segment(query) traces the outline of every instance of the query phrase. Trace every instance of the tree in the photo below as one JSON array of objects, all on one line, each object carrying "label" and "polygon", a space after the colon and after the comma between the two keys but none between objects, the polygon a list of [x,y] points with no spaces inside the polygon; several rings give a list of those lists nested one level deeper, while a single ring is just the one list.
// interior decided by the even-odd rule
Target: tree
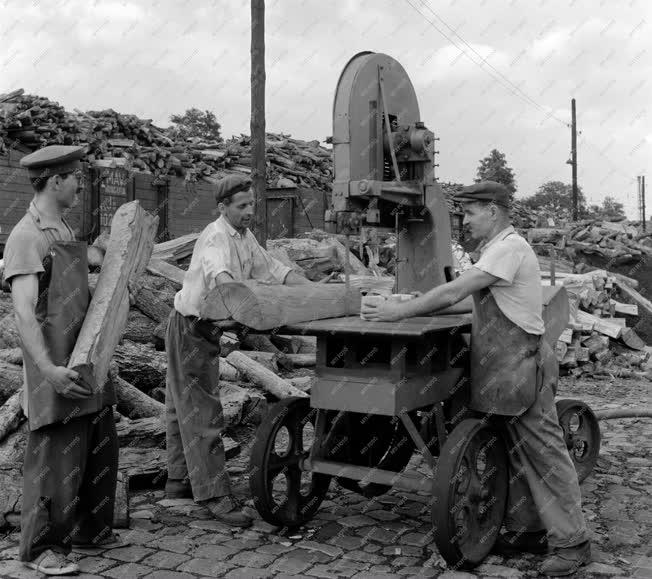
[{"label": "tree", "polygon": [[505,154],[501,153],[497,149],[493,149],[488,156],[481,160],[477,172],[477,177],[476,182],[487,180],[495,181],[504,185],[508,188],[513,198],[516,188],[515,177],[513,171],[507,164]]},{"label": "tree", "polygon": [[[541,185],[535,194],[522,200],[524,204],[531,209],[539,211],[556,220],[571,220],[573,211],[572,192],[572,186],[559,181],[550,181]],[[578,212],[580,218],[586,216],[587,212],[585,197],[580,187],[578,187]]]},{"label": "tree", "polygon": [[590,205],[589,212],[591,218],[612,221],[618,221],[626,218],[623,203],[619,202],[612,196],[607,196],[603,199],[602,206],[596,205]]},{"label": "tree", "polygon": [[207,110],[203,112],[196,108],[190,108],[182,115],[172,115],[170,119],[178,133],[178,136],[183,139],[191,137],[198,137],[202,139],[222,141],[220,130],[221,126],[217,121],[213,112]]}]

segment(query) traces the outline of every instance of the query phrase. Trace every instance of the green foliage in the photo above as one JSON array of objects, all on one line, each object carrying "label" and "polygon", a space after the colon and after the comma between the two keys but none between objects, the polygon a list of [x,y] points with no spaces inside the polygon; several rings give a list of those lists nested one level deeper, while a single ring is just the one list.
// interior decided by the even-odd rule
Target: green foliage
[{"label": "green foliage", "polygon": [[614,197],[610,196],[606,196],[603,200],[602,205],[591,205],[589,208],[589,215],[591,218],[612,221],[618,221],[626,218],[626,216],[623,203],[616,201]]},{"label": "green foliage", "polygon": [[493,149],[488,156],[481,160],[477,172],[477,177],[476,182],[487,180],[495,181],[504,185],[508,188],[513,198],[516,188],[516,184],[513,170],[507,164],[505,154],[501,153],[497,149]]},{"label": "green foliage", "polygon": [[206,140],[213,140],[222,141],[220,130],[221,126],[217,121],[213,112],[207,110],[203,112],[196,108],[190,108],[182,115],[172,115],[170,119],[178,133],[178,136],[183,139],[191,137],[197,137]]},{"label": "green foliage", "polygon": [[[535,194],[527,198],[523,199],[523,204],[529,208],[557,220],[571,220],[573,207],[572,198],[572,185],[564,183],[560,181],[550,181],[541,185]],[[578,188],[578,207],[579,219],[587,216],[586,200],[580,186]]]}]

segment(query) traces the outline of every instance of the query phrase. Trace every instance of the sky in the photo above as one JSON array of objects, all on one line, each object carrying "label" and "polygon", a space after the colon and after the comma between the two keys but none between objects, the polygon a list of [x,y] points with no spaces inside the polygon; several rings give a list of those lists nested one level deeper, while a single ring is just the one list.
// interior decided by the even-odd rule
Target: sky
[{"label": "sky", "polygon": [[[600,203],[607,194],[623,202],[629,218],[638,218],[637,175],[646,175],[652,151],[650,104],[652,77],[652,3],[641,0],[616,2],[601,0],[442,0],[269,0],[266,4],[266,120],[268,132],[285,133],[304,140],[323,139],[332,134],[332,103],[339,74],[352,55],[365,50],[387,53],[402,64],[413,83],[424,124],[438,136],[437,177],[442,181],[472,183],[480,160],[494,148],[504,153],[517,178],[517,197],[531,196],[544,181],[556,180],[571,183],[570,142],[571,97],[577,101],[578,149],[578,182],[590,203]],[[250,132],[250,2],[237,0],[145,1],[42,0],[34,3],[17,0],[0,0],[0,94],[17,88],[55,100],[67,109],[98,110],[109,108],[153,120],[158,126],[168,126],[170,116],[194,107],[215,112],[225,137]]]}]

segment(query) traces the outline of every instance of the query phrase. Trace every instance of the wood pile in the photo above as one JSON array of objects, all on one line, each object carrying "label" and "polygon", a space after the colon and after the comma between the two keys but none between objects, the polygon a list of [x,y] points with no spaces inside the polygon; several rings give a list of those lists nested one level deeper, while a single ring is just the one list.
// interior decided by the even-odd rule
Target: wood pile
[{"label": "wood pile", "polygon": [[[648,302],[632,286],[638,284],[635,280],[601,270],[583,274],[559,274],[557,283],[562,284],[568,292],[571,312],[568,326],[561,335],[556,345],[556,352],[561,369],[573,375],[590,374],[594,376],[622,376],[645,375],[643,367],[649,356],[644,343],[634,330],[639,312],[639,303],[630,303],[639,299]],[[652,313],[652,304],[648,303],[648,308]]]},{"label": "wood pile", "polygon": [[[224,141],[208,141],[195,138],[179,139],[174,128],[163,129],[155,126],[150,119],[141,119],[134,115],[122,114],[111,109],[83,112],[77,109],[72,112],[67,111],[57,103],[43,97],[26,94],[20,89],[0,97],[0,155],[15,142],[33,150],[51,144],[86,145],[86,161],[97,166],[122,166],[128,169],[152,174],[159,178],[175,175],[191,181],[220,178],[232,173],[249,173],[251,164],[250,137],[243,135]],[[330,190],[332,179],[331,151],[321,146],[317,140],[307,142],[281,134],[268,134],[266,143],[267,181],[269,187],[301,187]]]}]

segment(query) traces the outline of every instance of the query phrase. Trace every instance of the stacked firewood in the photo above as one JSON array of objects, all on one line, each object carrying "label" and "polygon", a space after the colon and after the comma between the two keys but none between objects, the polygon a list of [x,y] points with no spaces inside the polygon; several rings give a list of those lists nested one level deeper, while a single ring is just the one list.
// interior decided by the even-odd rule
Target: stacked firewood
[{"label": "stacked firewood", "polygon": [[[72,113],[47,98],[26,94],[20,89],[0,97],[0,153],[16,142],[33,149],[52,144],[78,144],[87,146],[86,160],[98,166],[122,166],[128,169],[149,173],[161,178],[172,175],[192,180],[220,178],[230,173],[249,173],[251,164],[250,138],[244,134],[226,141],[209,141],[196,138],[180,139],[174,128],[163,129],[155,126],[150,119],[141,119],[134,115],[122,114],[111,109],[85,112],[76,109]],[[331,150],[321,147],[318,140],[307,142],[284,135],[267,134],[267,178],[269,187],[292,187],[297,186],[328,190],[332,180]]]},{"label": "stacked firewood", "polygon": [[646,374],[642,369],[649,356],[646,346],[632,327],[636,325],[640,302],[645,307],[647,301],[635,290],[636,280],[601,270],[583,274],[557,274],[557,283],[562,283],[568,293],[571,311],[569,324],[560,337],[556,346],[556,354],[562,368],[574,375],[589,374],[596,376],[629,376]]}]

